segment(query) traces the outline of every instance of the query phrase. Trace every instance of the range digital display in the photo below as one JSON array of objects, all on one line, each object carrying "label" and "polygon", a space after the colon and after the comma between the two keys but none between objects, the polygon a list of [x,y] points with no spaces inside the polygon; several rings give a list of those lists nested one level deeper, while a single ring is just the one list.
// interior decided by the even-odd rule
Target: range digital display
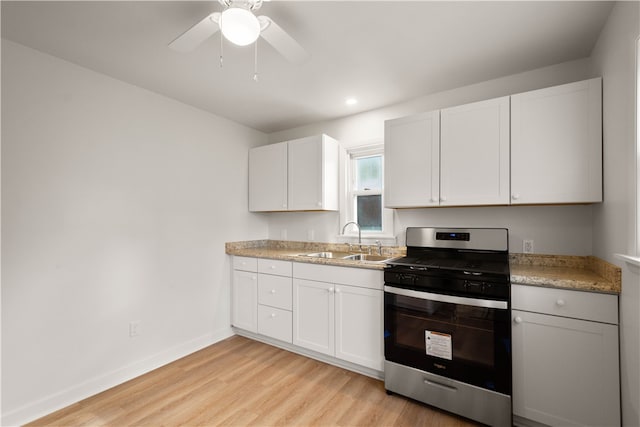
[{"label": "range digital display", "polygon": [[460,241],[470,241],[470,233],[466,232],[436,232],[436,240]]}]

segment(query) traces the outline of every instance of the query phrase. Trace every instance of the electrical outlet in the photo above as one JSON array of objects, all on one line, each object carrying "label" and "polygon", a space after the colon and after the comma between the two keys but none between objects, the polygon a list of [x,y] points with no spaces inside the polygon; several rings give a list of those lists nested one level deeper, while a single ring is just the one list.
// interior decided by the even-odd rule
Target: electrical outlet
[{"label": "electrical outlet", "polygon": [[139,335],[140,333],[140,321],[131,321],[129,325],[129,336],[131,337],[135,337]]},{"label": "electrical outlet", "polygon": [[534,241],[532,240],[523,240],[523,253],[533,253],[534,251]]}]

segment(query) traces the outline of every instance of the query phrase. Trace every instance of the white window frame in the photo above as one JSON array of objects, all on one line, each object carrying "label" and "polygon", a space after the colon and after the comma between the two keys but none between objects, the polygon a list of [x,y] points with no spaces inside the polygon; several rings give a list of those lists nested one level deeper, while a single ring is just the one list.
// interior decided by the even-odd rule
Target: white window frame
[{"label": "white window frame", "polygon": [[635,211],[635,242],[633,243],[633,247],[636,257],[640,257],[640,36],[636,40],[636,55],[635,104],[635,173],[636,177],[635,182],[635,188],[634,192],[636,198],[634,207]]},{"label": "white window frame", "polygon": [[[380,194],[382,197],[382,231],[377,231],[361,230],[363,244],[373,244],[377,239],[386,245],[395,244],[395,237],[393,229],[394,223],[393,210],[384,208],[384,144],[380,142],[370,144],[351,148],[347,150],[346,159],[345,200],[344,207],[341,211],[341,228],[349,222],[354,221],[356,217],[355,206],[355,197],[362,195],[376,195]],[[383,160],[382,165],[382,171],[383,187],[378,191],[374,190],[360,191],[354,190],[356,185],[356,159],[375,155],[381,155]],[[349,225],[344,231],[343,237],[348,238],[351,243],[354,237],[357,239],[358,235],[358,229],[353,225]]]}]

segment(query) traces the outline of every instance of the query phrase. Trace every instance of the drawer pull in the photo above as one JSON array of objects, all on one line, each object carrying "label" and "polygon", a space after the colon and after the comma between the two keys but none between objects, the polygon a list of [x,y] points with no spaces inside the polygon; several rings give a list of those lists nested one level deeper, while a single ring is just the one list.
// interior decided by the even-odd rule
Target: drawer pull
[{"label": "drawer pull", "polygon": [[562,299],[558,299],[556,302],[556,304],[557,306],[561,307],[565,306],[566,302]]},{"label": "drawer pull", "polygon": [[275,294],[276,292],[275,288],[274,290],[273,288],[270,292],[271,294]]},{"label": "drawer pull", "polygon": [[277,317],[276,316],[276,314],[275,313],[271,313],[270,317],[273,318]]},{"label": "drawer pull", "polygon": [[270,267],[273,271],[274,269],[275,271],[276,267],[275,265],[271,265]]},{"label": "drawer pull", "polygon": [[331,287],[326,290],[330,293],[333,293],[334,292],[334,288],[332,287]]},{"label": "drawer pull", "polygon": [[518,324],[522,323],[522,318],[520,316],[516,316],[514,319],[514,321],[517,325]]},{"label": "drawer pull", "polygon": [[437,387],[446,390],[455,392],[456,390],[457,392],[457,388],[452,386],[433,381],[432,381],[428,379],[424,379],[424,384]]}]

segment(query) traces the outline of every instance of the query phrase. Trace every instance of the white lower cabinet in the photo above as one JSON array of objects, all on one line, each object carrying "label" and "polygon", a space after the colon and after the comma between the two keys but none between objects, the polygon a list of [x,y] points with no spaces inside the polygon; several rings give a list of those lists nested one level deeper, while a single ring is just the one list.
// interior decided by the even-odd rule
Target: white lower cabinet
[{"label": "white lower cabinet", "polygon": [[512,285],[513,398],[514,424],[519,425],[529,425],[528,420],[551,426],[620,426],[620,400],[617,296],[520,285]]},{"label": "white lower cabinet", "polygon": [[[382,339],[383,321],[383,280],[381,271],[341,267],[294,263],[293,296],[293,343],[299,346],[379,371],[383,370],[383,343]],[[353,286],[340,283],[346,281],[359,285]],[[318,280],[309,280],[310,277]]]},{"label": "white lower cabinet", "polygon": [[341,359],[378,370],[383,370],[383,293],[379,290],[339,285],[335,289],[335,356]]},{"label": "white lower cabinet", "polygon": [[291,262],[243,257],[233,257],[232,311],[232,325],[237,328],[271,337],[291,344],[292,327],[291,322]]},{"label": "white lower cabinet", "polygon": [[335,305],[334,296],[334,285],[329,283],[298,279],[293,280],[293,344],[321,353],[333,356],[335,347],[334,322],[334,309]]},{"label": "white lower cabinet", "polygon": [[283,341],[288,343],[292,343],[292,315],[291,311],[276,308],[264,305],[258,305],[258,328],[257,332],[260,334]]},{"label": "white lower cabinet", "polygon": [[332,266],[242,257],[235,256],[233,262],[232,325],[237,328],[281,341],[308,350],[378,371],[383,371],[383,274],[381,270]]},{"label": "white lower cabinet", "polygon": [[242,257],[234,257],[234,264],[232,290],[232,325],[239,328],[252,332],[257,332],[257,265],[254,259]]}]

